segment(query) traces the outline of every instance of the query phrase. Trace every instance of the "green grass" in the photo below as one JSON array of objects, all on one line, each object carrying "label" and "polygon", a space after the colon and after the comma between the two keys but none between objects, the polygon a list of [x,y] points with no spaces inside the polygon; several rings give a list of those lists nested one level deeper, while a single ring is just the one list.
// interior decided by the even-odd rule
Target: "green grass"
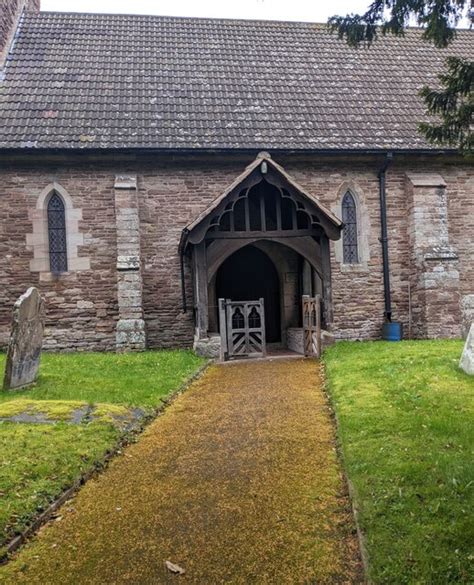
[{"label": "green grass", "polygon": [[118,430],[111,425],[97,423],[86,425],[69,425],[62,423],[51,425],[20,424],[4,422],[0,424],[0,550],[7,540],[23,530],[37,513],[43,509],[77,478],[96,463],[103,459],[106,452],[118,439]]},{"label": "green grass", "polygon": [[[125,415],[131,406],[149,410],[161,404],[160,399],[179,388],[205,361],[188,351],[150,351],[131,354],[91,353],[43,354],[37,383],[25,390],[0,392],[0,417],[9,417],[23,412],[44,413],[47,417],[61,421],[69,418],[73,410],[87,404],[95,404],[94,415],[100,417],[99,421],[74,425],[59,422],[53,425],[0,422],[0,549],[12,537],[23,530],[37,514],[86,471],[103,459],[106,452],[117,443],[120,432],[112,423],[112,415]],[[0,376],[3,376],[5,355],[0,353]]]},{"label": "green grass", "polygon": [[329,392],[340,423],[340,437],[346,471],[354,487],[356,502],[359,509],[361,527],[366,539],[371,577],[374,583],[445,585],[449,583],[474,583],[474,379],[457,368],[463,344],[459,341],[437,341],[338,343],[324,354]]},{"label": "green grass", "polygon": [[[99,353],[43,353],[41,360],[40,373],[36,384],[28,389],[15,392],[0,392],[0,402],[9,401],[17,397],[39,400],[67,400],[84,401],[88,403],[114,403],[132,406],[154,407],[160,404],[160,399],[174,390],[188,378],[205,361],[191,352],[182,350],[170,350],[168,351],[151,351],[131,354]],[[3,377],[5,354],[0,356],[0,376]]]}]

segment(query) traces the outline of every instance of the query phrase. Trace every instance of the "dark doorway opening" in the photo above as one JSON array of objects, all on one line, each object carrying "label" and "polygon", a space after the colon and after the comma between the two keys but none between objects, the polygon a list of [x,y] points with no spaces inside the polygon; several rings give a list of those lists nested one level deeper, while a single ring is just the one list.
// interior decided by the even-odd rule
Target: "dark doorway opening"
[{"label": "dark doorway opening", "polygon": [[226,259],[217,271],[216,280],[216,298],[225,298],[237,301],[244,301],[257,300],[263,296],[264,299],[266,340],[271,343],[281,341],[280,300],[280,285],[277,271],[272,261],[264,252],[252,245],[248,245],[236,252]]}]

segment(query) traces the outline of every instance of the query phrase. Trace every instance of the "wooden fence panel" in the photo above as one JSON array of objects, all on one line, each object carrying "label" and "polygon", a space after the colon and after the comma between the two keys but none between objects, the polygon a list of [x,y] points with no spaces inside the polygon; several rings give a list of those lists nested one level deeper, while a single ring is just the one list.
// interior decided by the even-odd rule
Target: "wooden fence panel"
[{"label": "wooden fence panel", "polygon": [[305,356],[319,358],[321,355],[321,298],[319,294],[314,297],[307,295],[302,296],[303,326],[304,350]]}]

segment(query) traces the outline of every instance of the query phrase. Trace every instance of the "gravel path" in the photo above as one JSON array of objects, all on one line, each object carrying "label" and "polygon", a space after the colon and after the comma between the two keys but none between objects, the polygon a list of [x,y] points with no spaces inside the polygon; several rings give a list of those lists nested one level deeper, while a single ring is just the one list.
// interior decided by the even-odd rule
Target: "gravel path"
[{"label": "gravel path", "polygon": [[[317,361],[293,359],[213,366],[167,409],[164,415],[151,424],[138,442],[124,450],[99,477],[88,482],[74,499],[63,507],[57,520],[42,529],[38,536],[14,559],[0,569],[0,583],[59,584],[132,584],[136,585],[178,583],[213,584],[286,584],[361,583],[361,570],[353,522],[334,445],[334,429],[321,384]],[[184,575],[174,574],[164,565],[167,560],[185,570]]]}]

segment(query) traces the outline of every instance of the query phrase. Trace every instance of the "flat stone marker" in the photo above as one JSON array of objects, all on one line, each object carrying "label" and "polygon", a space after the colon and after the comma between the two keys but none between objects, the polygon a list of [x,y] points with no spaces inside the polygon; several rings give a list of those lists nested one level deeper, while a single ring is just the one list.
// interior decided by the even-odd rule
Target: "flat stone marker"
[{"label": "flat stone marker", "polygon": [[3,389],[8,390],[20,388],[29,385],[35,381],[38,373],[43,336],[45,307],[44,303],[37,289],[31,286],[25,294],[21,295],[14,305],[12,327],[7,356]]},{"label": "flat stone marker", "polygon": [[468,334],[459,365],[460,368],[470,375],[474,375],[474,323],[472,323]]}]

